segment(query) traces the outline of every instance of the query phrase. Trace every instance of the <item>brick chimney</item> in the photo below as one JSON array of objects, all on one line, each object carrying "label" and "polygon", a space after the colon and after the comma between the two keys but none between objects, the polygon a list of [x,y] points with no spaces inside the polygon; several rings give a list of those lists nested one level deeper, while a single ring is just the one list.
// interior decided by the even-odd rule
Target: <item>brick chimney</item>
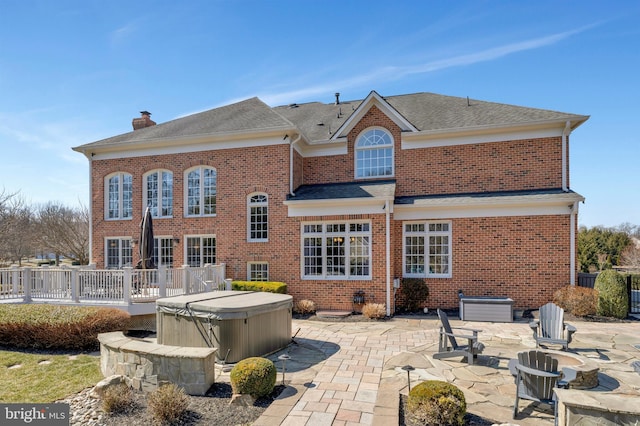
[{"label": "brick chimney", "polygon": [[139,118],[135,118],[132,120],[132,124],[134,131],[140,129],[156,125],[156,123],[150,119],[151,113],[147,111],[141,111],[141,117]]}]

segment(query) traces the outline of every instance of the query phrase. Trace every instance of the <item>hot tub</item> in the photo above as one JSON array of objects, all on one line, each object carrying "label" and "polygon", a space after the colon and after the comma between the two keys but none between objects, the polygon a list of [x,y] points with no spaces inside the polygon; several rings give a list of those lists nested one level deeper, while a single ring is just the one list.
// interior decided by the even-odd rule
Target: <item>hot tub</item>
[{"label": "hot tub", "polygon": [[472,321],[497,322],[513,322],[513,299],[506,297],[480,296],[465,296],[461,295],[459,310],[461,320]]},{"label": "hot tub", "polygon": [[249,357],[262,356],[280,349],[289,344],[291,340],[292,296],[288,295],[260,292],[236,291],[217,291],[212,292],[158,299],[156,303],[157,329],[157,343],[165,345],[191,347],[214,347],[218,349],[216,356],[218,361],[233,363]]}]

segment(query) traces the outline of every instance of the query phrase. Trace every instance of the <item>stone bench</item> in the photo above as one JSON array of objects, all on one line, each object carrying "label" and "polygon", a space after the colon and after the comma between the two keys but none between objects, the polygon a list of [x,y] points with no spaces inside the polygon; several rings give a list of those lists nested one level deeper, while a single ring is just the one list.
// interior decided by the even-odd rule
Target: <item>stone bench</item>
[{"label": "stone bench", "polygon": [[126,337],[122,332],[99,333],[101,360],[101,371],[104,376],[121,375],[127,378],[127,383],[136,390],[148,392],[154,390],[159,386],[166,383],[173,383],[183,388],[188,395],[204,395],[215,381],[215,358],[217,348],[167,346],[145,340]]}]

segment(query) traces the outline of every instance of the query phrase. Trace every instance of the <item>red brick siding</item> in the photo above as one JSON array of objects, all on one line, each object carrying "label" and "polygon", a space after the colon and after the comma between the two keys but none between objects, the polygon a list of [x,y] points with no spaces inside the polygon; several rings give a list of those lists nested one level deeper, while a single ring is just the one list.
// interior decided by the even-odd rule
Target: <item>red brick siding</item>
[{"label": "red brick siding", "polygon": [[[430,292],[427,304],[428,308],[454,308],[458,306],[457,290],[461,289],[466,295],[479,296],[507,296],[512,298],[516,308],[535,308],[552,300],[554,291],[570,283],[570,215],[534,216],[452,219],[452,278],[425,279]],[[402,271],[402,243],[394,247],[395,270]],[[395,222],[396,241],[402,241],[402,223]]]},{"label": "red brick siding", "polygon": [[[100,267],[104,267],[104,237],[127,236],[138,238],[140,222],[143,210],[143,176],[146,172],[159,168],[167,169],[173,172],[173,218],[158,218],[154,220],[154,234],[171,236],[180,238],[180,242],[174,249],[174,266],[184,265],[184,234],[216,234],[217,257],[220,262],[226,262],[230,273],[235,278],[245,278],[247,260],[267,260],[273,256],[274,245],[267,243],[246,243],[246,198],[248,194],[258,191],[267,193],[269,197],[269,232],[270,242],[278,242],[284,236],[288,235],[287,212],[283,202],[289,190],[288,144],[244,149],[234,149],[189,153],[178,155],[164,155],[97,161],[92,161],[93,209],[93,260]],[[184,171],[196,165],[205,165],[217,168],[217,213],[216,217],[184,218]],[[129,220],[104,220],[104,176],[116,171],[130,173],[133,178],[133,218]],[[134,249],[134,264],[137,259],[137,253]]]}]

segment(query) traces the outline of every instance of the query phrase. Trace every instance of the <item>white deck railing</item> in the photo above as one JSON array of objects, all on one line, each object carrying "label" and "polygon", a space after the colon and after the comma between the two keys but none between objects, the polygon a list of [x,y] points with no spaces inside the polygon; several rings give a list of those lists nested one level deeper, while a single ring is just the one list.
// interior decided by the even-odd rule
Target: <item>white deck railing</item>
[{"label": "white deck railing", "polygon": [[84,302],[97,303],[111,303],[128,304],[150,302],[162,297],[199,293],[209,291],[231,289],[231,279],[225,279],[225,264],[190,267],[186,265],[179,268],[170,268],[162,267],[151,270],[140,270],[127,267],[120,270],[98,270],[90,266],[78,267],[53,267],[45,266],[37,268],[20,267],[0,268],[0,300],[20,300],[27,303],[37,300],[80,303]]}]

